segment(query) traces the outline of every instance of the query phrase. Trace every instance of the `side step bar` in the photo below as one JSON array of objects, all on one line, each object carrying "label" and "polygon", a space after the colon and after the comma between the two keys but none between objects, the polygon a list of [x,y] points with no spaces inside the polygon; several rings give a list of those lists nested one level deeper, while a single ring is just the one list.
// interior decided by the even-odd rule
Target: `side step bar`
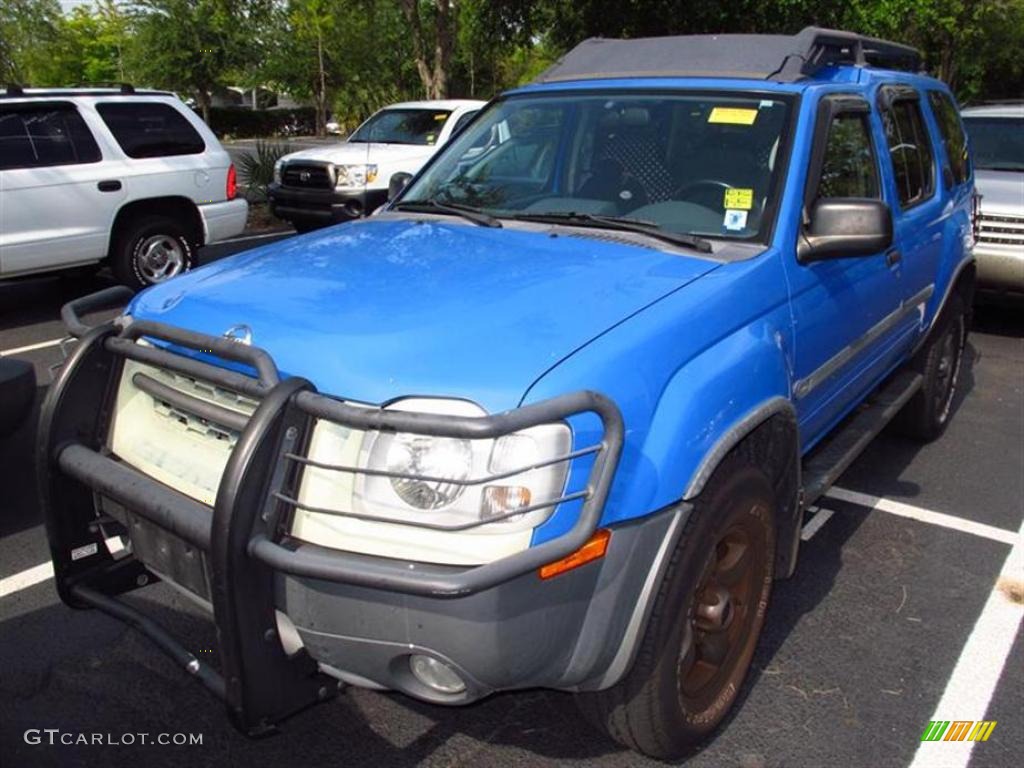
[{"label": "side step bar", "polygon": [[803,482],[803,503],[805,508],[820,499],[860,454],[923,385],[923,375],[906,369],[898,373],[869,399],[863,407],[848,418],[846,424],[821,442],[805,459],[802,472]]}]

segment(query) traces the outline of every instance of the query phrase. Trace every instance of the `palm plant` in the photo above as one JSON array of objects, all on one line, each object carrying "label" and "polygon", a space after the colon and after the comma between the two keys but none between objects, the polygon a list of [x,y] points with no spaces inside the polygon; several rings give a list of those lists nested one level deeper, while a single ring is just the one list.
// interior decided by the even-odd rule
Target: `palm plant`
[{"label": "palm plant", "polygon": [[287,142],[277,142],[257,140],[253,151],[241,155],[238,160],[238,171],[240,180],[246,187],[246,199],[251,203],[263,202],[267,201],[267,190],[274,178],[274,166],[281,157],[294,151],[291,145]]}]

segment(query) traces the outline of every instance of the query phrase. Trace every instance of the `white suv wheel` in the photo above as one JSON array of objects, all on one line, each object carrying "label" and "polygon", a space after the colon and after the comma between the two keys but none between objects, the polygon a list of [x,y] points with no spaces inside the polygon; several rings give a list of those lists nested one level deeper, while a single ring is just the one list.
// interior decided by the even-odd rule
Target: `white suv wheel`
[{"label": "white suv wheel", "polygon": [[144,239],[135,247],[135,270],[146,283],[158,283],[175,276],[186,268],[187,261],[184,247],[181,242],[174,237],[166,235],[155,235]]}]

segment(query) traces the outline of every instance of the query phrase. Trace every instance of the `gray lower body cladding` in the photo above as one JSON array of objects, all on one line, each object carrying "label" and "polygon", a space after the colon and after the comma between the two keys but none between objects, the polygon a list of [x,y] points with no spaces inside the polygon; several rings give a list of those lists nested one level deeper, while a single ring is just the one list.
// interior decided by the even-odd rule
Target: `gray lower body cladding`
[{"label": "gray lower body cladding", "polygon": [[[499,690],[529,688],[584,689],[611,686],[627,668],[688,506],[675,507],[613,529],[606,557],[545,581],[533,572],[475,594],[454,598],[417,596],[318,580],[281,576],[277,579],[277,605],[292,621],[308,651],[319,662],[343,673],[348,680],[363,681],[437,703],[458,704],[470,702]],[[444,695],[422,684],[410,672],[409,657],[418,652],[447,662],[467,684],[465,692]]]}]

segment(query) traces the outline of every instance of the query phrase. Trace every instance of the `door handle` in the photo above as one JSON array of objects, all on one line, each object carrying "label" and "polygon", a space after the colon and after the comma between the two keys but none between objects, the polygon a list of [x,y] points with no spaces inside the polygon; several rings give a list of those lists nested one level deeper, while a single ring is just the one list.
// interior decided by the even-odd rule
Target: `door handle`
[{"label": "door handle", "polygon": [[902,259],[902,255],[898,249],[893,248],[886,252],[885,256],[887,266],[892,267],[900,263]]},{"label": "door handle", "polygon": [[123,184],[118,180],[106,180],[98,182],[97,187],[100,192],[113,192],[121,190]]}]

